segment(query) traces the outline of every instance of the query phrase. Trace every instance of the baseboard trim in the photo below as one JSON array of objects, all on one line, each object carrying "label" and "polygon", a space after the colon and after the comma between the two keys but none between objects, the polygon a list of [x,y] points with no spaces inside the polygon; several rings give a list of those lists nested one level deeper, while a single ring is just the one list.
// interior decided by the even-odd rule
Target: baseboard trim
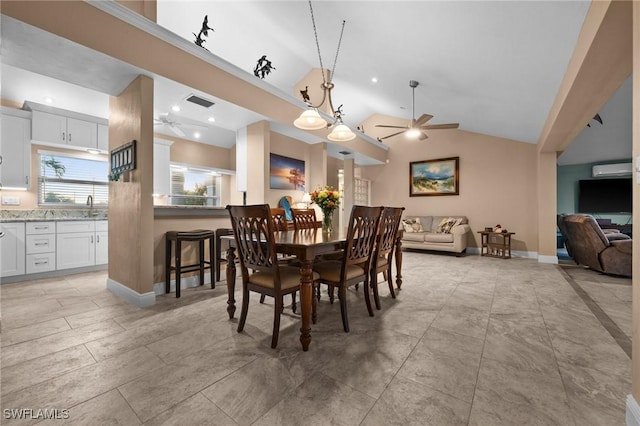
[{"label": "baseboard trim", "polygon": [[557,256],[539,255],[538,256],[538,262],[540,263],[553,264],[558,264],[558,258]]},{"label": "baseboard trim", "polygon": [[122,284],[108,277],[107,282],[107,289],[117,296],[133,304],[134,305],[142,308],[154,305],[156,301],[156,295],[153,291],[141,294]]},{"label": "baseboard trim", "polygon": [[[181,278],[181,290],[184,289],[199,286],[199,275],[195,275],[187,277]],[[159,282],[154,284],[153,290],[156,295],[161,295],[166,294],[165,287],[165,282]],[[205,273],[204,285],[211,285],[210,273]],[[175,292],[176,285],[175,280],[170,280],[170,292]]]},{"label": "baseboard trim", "polygon": [[512,257],[524,258],[535,259],[539,257],[537,252],[533,251],[526,251],[512,250]]},{"label": "baseboard trim", "polygon": [[626,400],[626,426],[640,426],[640,406],[633,396],[634,395],[628,394]]}]

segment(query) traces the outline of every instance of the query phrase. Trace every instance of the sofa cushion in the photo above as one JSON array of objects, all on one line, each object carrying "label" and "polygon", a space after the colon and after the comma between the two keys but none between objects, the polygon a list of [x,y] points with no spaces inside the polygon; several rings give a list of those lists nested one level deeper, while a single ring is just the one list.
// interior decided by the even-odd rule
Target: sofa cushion
[{"label": "sofa cushion", "polygon": [[450,233],[428,233],[424,235],[424,241],[428,243],[452,243],[454,240],[454,235]]},{"label": "sofa cushion", "polygon": [[407,241],[420,242],[424,242],[426,233],[422,232],[417,233],[415,232],[405,232],[403,235],[402,239]]}]

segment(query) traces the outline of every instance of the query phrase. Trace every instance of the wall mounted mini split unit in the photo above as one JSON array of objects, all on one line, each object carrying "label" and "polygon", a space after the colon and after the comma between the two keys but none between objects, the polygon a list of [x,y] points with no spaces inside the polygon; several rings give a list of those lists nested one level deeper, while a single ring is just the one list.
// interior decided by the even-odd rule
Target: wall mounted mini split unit
[{"label": "wall mounted mini split unit", "polygon": [[627,176],[632,174],[632,163],[620,163],[616,164],[609,164],[597,165],[592,167],[592,177],[600,177],[623,176]]}]

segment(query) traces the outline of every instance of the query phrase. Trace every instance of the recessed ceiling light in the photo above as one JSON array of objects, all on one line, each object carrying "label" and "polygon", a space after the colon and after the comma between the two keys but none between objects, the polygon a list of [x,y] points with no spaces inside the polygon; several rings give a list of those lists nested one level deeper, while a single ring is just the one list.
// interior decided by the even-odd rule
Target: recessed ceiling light
[{"label": "recessed ceiling light", "polygon": [[194,135],[195,138],[200,138],[201,134],[199,132],[195,132]]},{"label": "recessed ceiling light", "polygon": [[177,112],[181,111],[181,108],[177,105],[172,106],[172,111]]},{"label": "recessed ceiling light", "polygon": [[214,117],[210,117],[206,120],[209,122],[213,122],[212,123],[216,121]]},{"label": "recessed ceiling light", "polygon": [[54,101],[52,97],[47,96],[47,97],[44,98],[45,103],[50,104],[52,104]]},{"label": "recessed ceiling light", "polygon": [[376,83],[378,82],[378,78],[376,77],[372,77],[371,80],[372,83]]}]

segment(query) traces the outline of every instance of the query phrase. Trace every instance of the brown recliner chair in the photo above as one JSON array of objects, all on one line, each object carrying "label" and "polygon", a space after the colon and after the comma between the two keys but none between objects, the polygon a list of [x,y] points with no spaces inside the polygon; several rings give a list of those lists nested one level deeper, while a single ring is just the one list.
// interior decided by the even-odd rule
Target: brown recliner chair
[{"label": "brown recliner chair", "polygon": [[564,225],[570,244],[572,257],[578,264],[587,266],[592,269],[607,274],[627,276],[632,276],[632,240],[627,238],[623,239],[611,239],[606,235],[592,216],[575,214],[564,216]]}]

